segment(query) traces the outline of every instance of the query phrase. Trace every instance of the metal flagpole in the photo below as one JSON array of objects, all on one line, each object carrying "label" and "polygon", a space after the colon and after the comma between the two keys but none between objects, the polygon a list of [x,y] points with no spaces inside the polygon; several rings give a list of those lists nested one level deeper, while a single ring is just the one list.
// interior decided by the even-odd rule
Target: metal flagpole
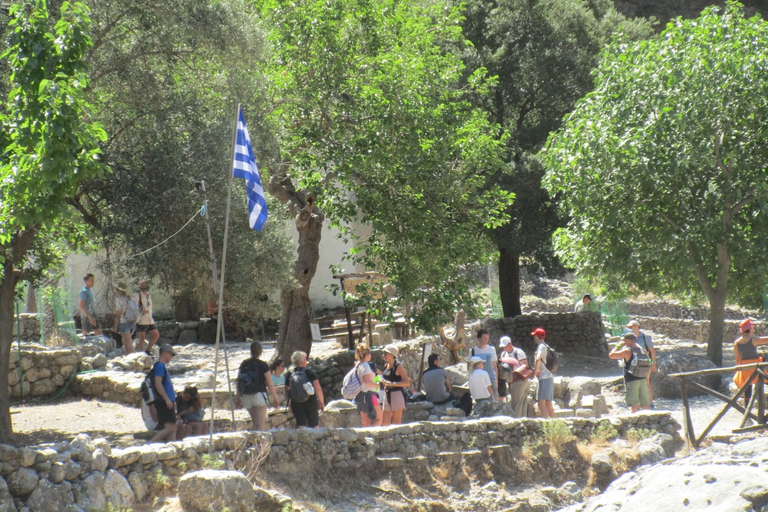
[{"label": "metal flagpole", "polygon": [[[201,190],[204,196],[204,217],[206,225],[209,245],[209,249],[212,267],[212,271],[214,291],[218,297],[219,291],[218,268],[213,247],[210,223],[210,210],[205,181],[200,181]],[[228,359],[228,351],[226,333],[224,324],[217,322],[217,328],[221,328],[221,335],[223,346],[226,374],[229,378],[230,369]],[[231,380],[227,377],[227,385],[233,429],[235,424],[234,409],[234,402],[232,398]],[[213,420],[213,415],[214,407],[212,402],[211,413],[211,420]],[[213,426],[211,423],[211,430]]]},{"label": "metal flagpole", "polygon": [[[232,155],[228,183],[228,189],[225,218],[225,226],[223,244],[221,279],[221,283],[225,282],[226,259],[231,196],[234,170],[234,161],[236,149],[237,131],[240,107],[239,99],[236,104],[232,146]],[[214,377],[214,386],[212,396],[212,405],[209,438],[209,453],[213,452],[213,443],[212,439],[213,431],[213,420],[215,399],[216,395],[218,364],[219,345],[222,329],[217,329],[215,348]],[[223,325],[223,316],[222,312],[223,300],[223,286],[220,286],[218,300],[218,325]],[[227,378],[229,381],[229,374]]]}]

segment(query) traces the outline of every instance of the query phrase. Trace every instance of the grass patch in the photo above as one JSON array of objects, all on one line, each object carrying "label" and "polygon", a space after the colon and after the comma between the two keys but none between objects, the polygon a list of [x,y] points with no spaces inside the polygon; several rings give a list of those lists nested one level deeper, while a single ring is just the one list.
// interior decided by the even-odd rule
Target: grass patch
[{"label": "grass patch", "polygon": [[658,432],[652,429],[636,428],[631,428],[627,430],[626,438],[631,444],[636,444],[643,440],[651,437]]}]

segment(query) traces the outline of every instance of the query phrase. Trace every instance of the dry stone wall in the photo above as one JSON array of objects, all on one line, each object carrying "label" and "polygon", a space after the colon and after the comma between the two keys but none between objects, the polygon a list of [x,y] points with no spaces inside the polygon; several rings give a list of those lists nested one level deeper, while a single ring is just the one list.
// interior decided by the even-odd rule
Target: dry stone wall
[{"label": "dry stone wall", "polygon": [[[594,312],[585,312],[581,313],[552,313],[521,315],[511,318],[485,320],[481,322],[480,326],[489,330],[492,345],[497,346],[499,338],[504,335],[510,336],[515,344],[530,354],[535,353],[536,346],[530,333],[537,327],[543,327],[547,332],[546,341],[552,348],[563,353],[569,353],[602,357],[608,355],[608,349],[605,338],[605,330],[600,313]],[[476,346],[476,338],[474,332],[467,332],[468,346]]]},{"label": "dry stone wall", "polygon": [[[209,436],[197,437],[166,444],[152,444],[113,450],[104,439],[91,439],[83,433],[71,441],[21,448],[0,444],[0,505],[8,512],[63,510],[78,512],[90,510],[131,509],[150,495],[150,490],[168,476],[180,476],[219,461],[230,467],[234,458],[248,459],[268,452],[259,471],[281,474],[310,466],[320,472],[367,467],[380,468],[417,467],[440,461],[457,461],[464,457],[493,457],[540,437],[545,420],[501,418],[497,417],[460,422],[428,422],[380,428],[358,429],[330,429],[274,430],[267,432],[237,432],[212,435],[214,453],[209,456]],[[631,428],[653,430],[676,436],[680,427],[667,413],[649,411],[634,415],[601,420],[576,418],[564,421],[573,434],[587,440],[601,425],[609,424],[624,436]]]}]

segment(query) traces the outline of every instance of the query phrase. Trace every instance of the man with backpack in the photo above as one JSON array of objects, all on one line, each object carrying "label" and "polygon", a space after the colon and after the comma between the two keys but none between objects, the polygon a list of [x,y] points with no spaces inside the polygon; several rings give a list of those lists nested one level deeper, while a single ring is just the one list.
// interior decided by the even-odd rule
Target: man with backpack
[{"label": "man with backpack", "polygon": [[624,361],[625,396],[627,404],[631,407],[633,413],[641,409],[650,409],[650,401],[646,379],[651,370],[652,362],[650,355],[641,347],[637,343],[637,338],[635,334],[627,331],[624,335],[624,342],[613,348],[609,355],[611,359]]},{"label": "man with backpack", "polygon": [[155,430],[159,430],[150,442],[171,441],[176,441],[177,427],[175,409],[176,396],[167,367],[167,365],[176,354],[171,345],[166,344],[161,346],[158,360],[154,365],[152,370],[155,390],[156,399],[153,404],[156,410],[158,426]]},{"label": "man with backpack", "polygon": [[547,367],[547,361],[550,356],[551,349],[545,342],[546,331],[542,328],[538,327],[531,333],[537,346],[535,357],[535,366],[534,371],[535,375],[538,379],[537,398],[541,417],[546,418],[554,418],[555,416],[553,403],[554,399],[554,375],[551,370]]},{"label": "man with backpack", "polygon": [[646,378],[646,380],[651,409],[653,406],[653,390],[651,384],[651,375],[657,371],[657,355],[656,350],[653,344],[651,336],[645,333],[640,330],[640,324],[638,320],[631,320],[625,327],[635,334],[637,345],[643,348],[649,355],[653,364]]},{"label": "man with backpack", "polygon": [[529,379],[533,372],[529,368],[526,354],[523,350],[514,346],[509,336],[501,336],[500,341],[501,354],[499,364],[499,395],[503,401],[509,395],[509,402],[513,409],[516,417],[527,417],[528,401]]}]

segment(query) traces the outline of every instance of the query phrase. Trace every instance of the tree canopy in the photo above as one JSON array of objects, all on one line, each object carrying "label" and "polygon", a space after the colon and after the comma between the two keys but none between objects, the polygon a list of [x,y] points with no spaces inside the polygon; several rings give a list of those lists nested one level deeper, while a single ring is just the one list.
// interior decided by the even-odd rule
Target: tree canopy
[{"label": "tree canopy", "polygon": [[[349,259],[386,274],[398,292],[393,301],[381,301],[379,315],[395,303],[415,306],[414,317],[421,327],[430,328],[446,319],[457,307],[473,307],[467,280],[462,272],[465,265],[488,261],[490,246],[478,233],[484,226],[497,227],[505,221],[504,211],[513,196],[486,182],[484,176],[501,165],[501,141],[497,135],[499,130],[482,110],[473,106],[474,100],[488,93],[489,82],[483,69],[475,70],[464,87],[460,80],[465,67],[455,53],[445,49],[466,47],[461,31],[459,9],[440,3],[427,6],[410,2],[355,0],[335,0],[327,2],[262,2],[259,9],[274,29],[269,37],[275,48],[270,70],[276,106],[269,119],[279,131],[282,154],[274,158],[300,187],[312,193],[329,221],[357,244]],[[371,229],[366,237],[347,228],[355,220]]]},{"label": "tree canopy", "polygon": [[586,273],[621,279],[647,290],[663,293],[704,294],[711,306],[708,357],[721,365],[724,306],[729,293],[746,305],[757,305],[764,290],[768,239],[766,203],[768,196],[768,101],[768,24],[758,16],[746,20],[741,5],[730,2],[725,9],[707,8],[697,20],[675,20],[655,39],[628,44],[615,40],[605,51],[595,75],[595,90],[579,102],[561,130],[550,137],[543,155],[549,169],[544,182],[550,193],[557,195],[563,213],[571,218],[567,227],[556,233],[556,249],[565,262]]},{"label": "tree canopy", "polygon": [[[13,330],[14,291],[18,281],[32,279],[61,257],[63,247],[76,247],[82,240],[78,217],[68,203],[81,183],[98,175],[104,169],[99,158],[98,143],[106,138],[103,129],[93,121],[86,95],[89,82],[84,55],[90,46],[88,9],[81,3],[63,3],[58,21],[51,20],[44,0],[38,0],[33,3],[16,3],[10,8],[10,45],[3,56],[11,73],[3,76],[7,99],[0,104],[0,141],[3,151],[0,161],[0,264],[2,268],[0,279],[0,382],[7,382]],[[0,440],[7,441],[12,433],[8,385],[0,387]]]},{"label": "tree canopy", "polygon": [[[102,122],[110,138],[101,146],[113,173],[80,187],[76,203],[94,228],[93,232],[102,246],[108,248],[108,271],[116,277],[127,277],[135,281],[150,276],[176,297],[178,314],[187,303],[184,298],[214,299],[206,226],[200,216],[176,237],[172,235],[200,210],[204,198],[195,184],[205,179],[210,205],[209,214],[215,254],[221,254],[228,175],[231,163],[236,98],[241,99],[255,146],[270,144],[258,122],[265,96],[258,66],[264,59],[266,42],[252,7],[244,0],[190,2],[170,0],[161,4],[143,0],[120,1],[88,0],[94,14],[93,48],[89,55],[94,83],[89,93],[95,107],[94,116]],[[240,324],[253,324],[260,318],[277,316],[280,307],[271,292],[290,281],[290,242],[284,233],[284,210],[276,206],[270,208],[271,219],[259,235],[248,227],[243,185],[236,181],[231,206],[225,308],[227,318],[237,317]],[[127,257],[152,247],[171,236],[167,243],[138,257]],[[197,315],[195,306],[189,314]]]},{"label": "tree canopy", "polygon": [[600,51],[616,31],[629,41],[651,36],[652,30],[647,20],[629,20],[616,11],[611,0],[533,0],[469,0],[465,5],[464,33],[473,44],[462,49],[461,53],[469,69],[484,67],[498,79],[490,94],[481,98],[481,105],[509,136],[505,141],[505,165],[487,176],[490,184],[515,192],[517,200],[508,210],[510,222],[489,233],[499,251],[499,278],[502,304],[505,317],[521,314],[519,275],[521,257],[546,269],[560,268],[552,250],[551,235],[563,222],[558,218],[554,202],[540,185],[545,170],[535,156],[543,146],[549,133],[559,127],[564,115],[571,111],[576,101],[592,89],[591,71],[598,63]]}]

